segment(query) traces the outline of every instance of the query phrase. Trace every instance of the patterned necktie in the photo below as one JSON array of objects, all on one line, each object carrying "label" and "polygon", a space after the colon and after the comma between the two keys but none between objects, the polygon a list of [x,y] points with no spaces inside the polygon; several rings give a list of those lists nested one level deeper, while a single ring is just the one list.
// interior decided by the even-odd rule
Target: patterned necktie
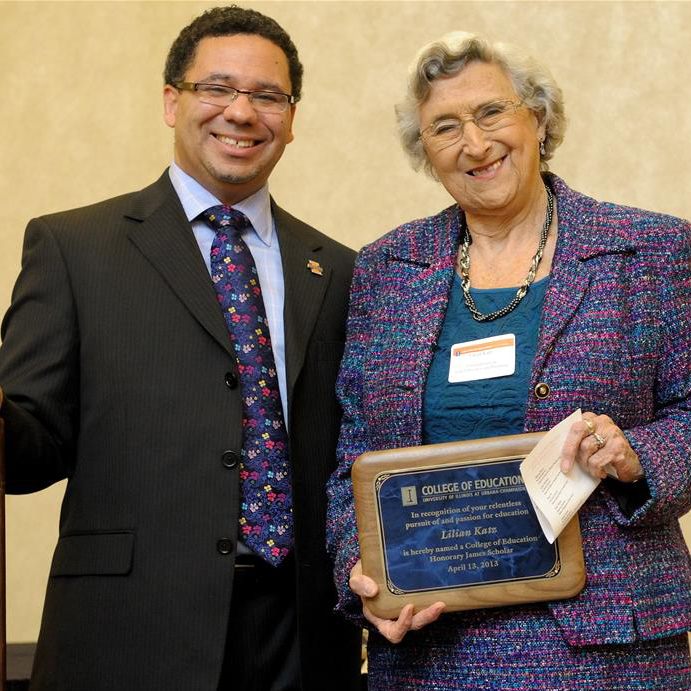
[{"label": "patterned necktie", "polygon": [[262,293],[254,260],[241,235],[242,230],[252,226],[247,217],[238,210],[225,206],[214,206],[202,214],[215,233],[210,253],[211,275],[226,322],[238,364],[243,398],[243,444],[240,467],[242,502],[240,518],[241,538],[251,549],[273,565],[278,565],[292,547],[292,501],[286,432],[276,370]]}]

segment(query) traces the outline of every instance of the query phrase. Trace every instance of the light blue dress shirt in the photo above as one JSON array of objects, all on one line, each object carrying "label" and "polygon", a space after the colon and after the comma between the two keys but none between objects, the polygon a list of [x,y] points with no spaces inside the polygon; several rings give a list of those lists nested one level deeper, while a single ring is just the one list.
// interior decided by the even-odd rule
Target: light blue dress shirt
[{"label": "light blue dress shirt", "polygon": [[[254,194],[232,206],[247,216],[253,226],[243,231],[242,236],[252,255],[256,265],[268,322],[286,428],[289,423],[288,417],[284,325],[283,317],[284,303],[284,282],[280,249],[274,221],[271,212],[269,191],[267,183]],[[222,202],[172,161],[169,170],[169,176],[187,217],[207,268],[210,274],[210,252],[215,232],[203,219],[198,218],[205,210]]]}]

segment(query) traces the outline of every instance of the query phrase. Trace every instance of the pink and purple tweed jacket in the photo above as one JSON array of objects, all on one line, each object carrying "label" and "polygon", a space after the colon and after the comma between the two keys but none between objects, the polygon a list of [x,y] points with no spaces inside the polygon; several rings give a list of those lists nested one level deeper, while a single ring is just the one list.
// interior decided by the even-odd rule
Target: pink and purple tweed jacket
[{"label": "pink and purple tweed jacket", "polygon": [[[623,430],[645,469],[650,497],[628,517],[603,483],[580,510],[587,575],[586,587],[576,598],[548,605],[570,645],[622,643],[667,636],[691,629],[691,561],[677,519],[691,508],[691,225],[677,218],[597,201],[571,190],[557,176],[545,176],[558,200],[559,235],[543,310],[527,405],[525,431],[546,430],[578,408],[610,416]],[[459,244],[460,224],[458,207],[453,206],[436,215],[402,225],[359,252],[352,286],[347,345],[337,386],[344,413],[339,449],[339,466],[329,482],[328,544],[334,562],[340,609],[347,617],[361,617],[359,601],[348,588],[348,575],[359,554],[350,480],[351,463],[364,451],[421,444],[422,400],[426,377],[445,313]],[[541,401],[533,391],[538,382],[548,383],[551,394]]]}]

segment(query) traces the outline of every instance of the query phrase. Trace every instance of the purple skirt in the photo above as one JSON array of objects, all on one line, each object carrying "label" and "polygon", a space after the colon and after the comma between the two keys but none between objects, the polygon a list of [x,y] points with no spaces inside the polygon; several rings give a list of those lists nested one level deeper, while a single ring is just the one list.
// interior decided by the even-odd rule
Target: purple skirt
[{"label": "purple skirt", "polygon": [[408,633],[400,645],[391,645],[377,633],[370,633],[368,648],[368,691],[684,691],[691,691],[688,636],[684,634],[653,640],[637,641],[633,643],[574,647],[567,643],[546,606],[534,605],[445,615],[422,631]]}]

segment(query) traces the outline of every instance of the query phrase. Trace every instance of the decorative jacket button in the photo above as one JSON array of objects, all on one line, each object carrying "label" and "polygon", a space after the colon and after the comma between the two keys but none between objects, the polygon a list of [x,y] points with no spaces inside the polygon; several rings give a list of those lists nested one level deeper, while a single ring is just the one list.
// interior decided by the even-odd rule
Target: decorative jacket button
[{"label": "decorative jacket button", "polygon": [[233,543],[231,539],[227,538],[223,538],[218,540],[216,546],[219,553],[223,555],[229,555],[233,550]]},{"label": "decorative jacket button", "polygon": [[225,467],[230,469],[235,468],[238,464],[239,460],[239,456],[236,452],[228,450],[224,452],[222,456],[222,462]]},{"label": "decorative jacket button", "polygon": [[238,379],[235,374],[231,372],[227,372],[225,375],[225,383],[228,388],[233,389],[237,388],[238,384]]},{"label": "decorative jacket button", "polygon": [[544,382],[540,382],[535,386],[534,390],[535,394],[538,399],[544,399],[548,397],[551,390],[549,385]]}]

